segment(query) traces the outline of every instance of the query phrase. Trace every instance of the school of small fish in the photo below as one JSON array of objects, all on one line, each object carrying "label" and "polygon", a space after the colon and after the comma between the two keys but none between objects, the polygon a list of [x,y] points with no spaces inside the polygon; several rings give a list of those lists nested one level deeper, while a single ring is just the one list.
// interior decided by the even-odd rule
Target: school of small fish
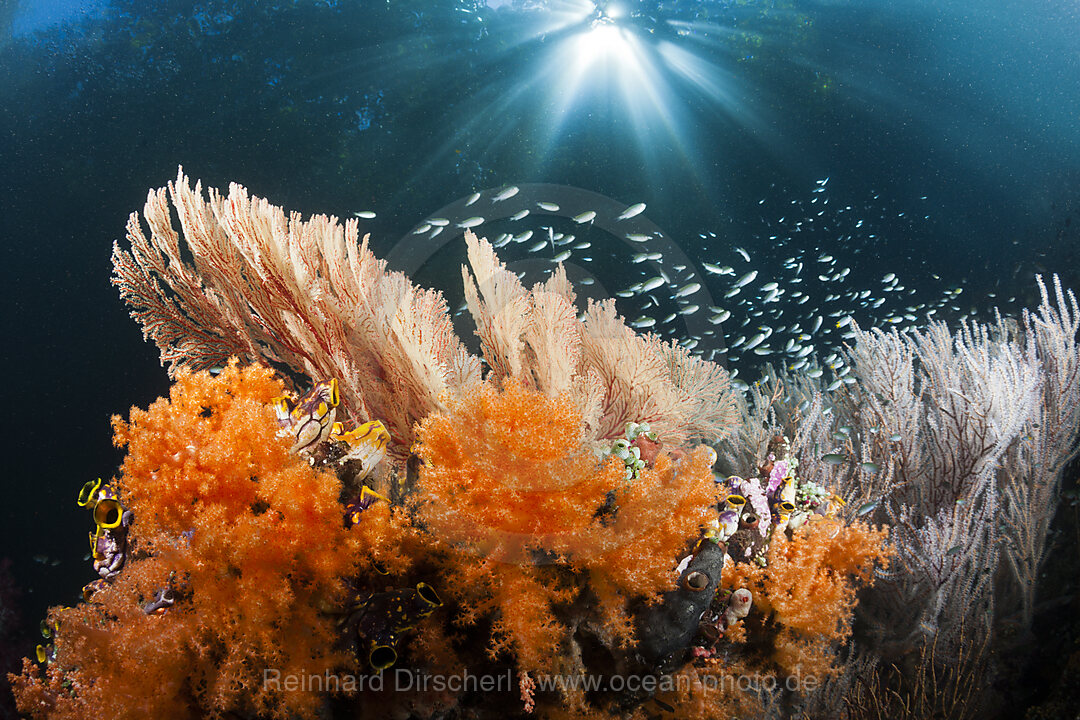
[{"label": "school of small fish", "polygon": [[[490,205],[499,208],[498,217],[426,218],[413,232],[437,236],[445,227],[477,228],[490,220],[493,230],[528,219],[533,225],[518,232],[491,232],[487,238],[497,248],[526,243],[524,253],[547,257],[552,266],[572,260],[580,267],[593,268],[593,249],[614,255],[615,264],[590,270],[595,275],[617,272],[622,281],[613,288],[619,310],[631,327],[656,333],[709,360],[725,361],[734,376],[770,362],[818,379],[829,371],[827,390],[852,382],[839,348],[854,337],[854,326],[909,330],[947,314],[955,318],[975,311],[960,308],[962,286],[948,286],[931,272],[918,279],[921,294],[936,282],[934,297],[918,297],[899,275],[881,264],[876,252],[895,238],[897,218],[909,224],[928,214],[891,210],[876,192],[859,205],[831,202],[828,177],[815,182],[807,197],[764,198],[759,201],[762,229],[739,236],[721,236],[712,231],[700,232],[693,242],[676,242],[685,258],[668,258],[657,246],[674,241],[636,224],[647,208],[644,202],[633,203],[616,212],[562,205],[542,197],[531,197],[516,186],[504,186],[489,192]],[[483,193],[470,194],[464,207],[476,207]],[[610,233],[618,234],[625,244],[611,239]]]}]

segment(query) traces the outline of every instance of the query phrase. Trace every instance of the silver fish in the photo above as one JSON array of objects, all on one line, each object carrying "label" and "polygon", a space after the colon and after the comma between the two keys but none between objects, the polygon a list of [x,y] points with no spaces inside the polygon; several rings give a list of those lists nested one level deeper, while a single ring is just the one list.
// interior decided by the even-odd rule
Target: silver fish
[{"label": "silver fish", "polygon": [[700,283],[693,282],[695,283],[690,283],[678,289],[674,295],[675,298],[681,298],[698,292],[701,288]]},{"label": "silver fish", "polygon": [[761,344],[766,338],[766,334],[762,332],[759,332],[751,338],[751,340],[745,345],[744,351],[749,351]]},{"label": "silver fish", "polygon": [[509,186],[502,190],[492,198],[492,203],[503,201],[513,197],[518,194],[519,188],[515,186]]},{"label": "silver fish", "polygon": [[664,279],[659,276],[655,276],[644,282],[641,286],[639,290],[640,293],[644,293],[661,287],[664,283]]},{"label": "silver fish", "polygon": [[758,276],[758,271],[753,270],[740,277],[733,285],[733,289],[741,288],[754,280]]},{"label": "silver fish", "polygon": [[709,318],[709,322],[713,324],[719,324],[724,322],[730,318],[731,314],[729,310],[724,310],[714,315]]}]

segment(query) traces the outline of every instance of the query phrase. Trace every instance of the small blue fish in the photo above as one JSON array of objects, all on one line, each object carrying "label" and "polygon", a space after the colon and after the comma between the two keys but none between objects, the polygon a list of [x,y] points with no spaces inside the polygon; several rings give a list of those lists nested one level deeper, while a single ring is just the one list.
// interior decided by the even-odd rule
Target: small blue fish
[{"label": "small blue fish", "polygon": [[867,514],[872,512],[879,506],[880,500],[876,500],[866,503],[859,507],[856,513],[856,517],[860,517]]}]

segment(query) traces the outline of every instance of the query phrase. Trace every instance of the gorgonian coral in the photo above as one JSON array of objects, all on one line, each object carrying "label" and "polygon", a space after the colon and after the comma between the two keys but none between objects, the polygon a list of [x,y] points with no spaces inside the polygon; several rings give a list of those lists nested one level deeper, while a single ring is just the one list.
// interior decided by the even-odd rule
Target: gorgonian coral
[{"label": "gorgonian coral", "polygon": [[[30,665],[13,682],[21,711],[33,717],[71,718],[220,717],[234,713],[279,717],[314,717],[322,698],[265,680],[264,673],[320,673],[350,661],[335,649],[335,621],[326,612],[343,598],[342,578],[353,575],[362,554],[362,536],[345,530],[338,498],[341,484],[333,474],[317,471],[289,450],[289,442],[279,437],[271,401],[283,388],[270,370],[258,367],[241,369],[232,364],[218,376],[181,371],[168,399],[160,399],[147,410],[132,409],[130,421],[114,418],[115,444],[128,449],[116,486],[122,501],[134,514],[132,556],[121,574],[76,608],[52,608],[49,619],[57,628],[54,657],[43,672]],[[175,603],[154,613],[147,605],[168,588]]]}]

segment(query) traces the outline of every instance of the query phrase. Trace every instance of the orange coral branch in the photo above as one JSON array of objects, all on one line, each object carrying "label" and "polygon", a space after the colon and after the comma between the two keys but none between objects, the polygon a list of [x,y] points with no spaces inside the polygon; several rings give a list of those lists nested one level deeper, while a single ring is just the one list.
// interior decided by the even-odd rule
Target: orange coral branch
[{"label": "orange coral branch", "polygon": [[[715,511],[717,493],[710,468],[711,454],[705,447],[676,457],[663,453],[629,482],[624,464],[612,457],[599,461],[579,405],[570,393],[550,395],[509,379],[499,388],[488,382],[446,399],[448,413],[426,417],[419,430],[421,465],[415,510],[445,559],[443,583],[461,609],[460,624],[471,628],[491,617],[490,653],[511,655],[521,672],[582,673],[581,660],[566,650],[572,631],[556,609],[576,601],[583,587],[589,586],[599,624],[625,647],[633,640],[633,625],[627,607],[632,598],[656,599],[675,584],[675,565]],[[584,698],[567,689],[562,701],[577,702]]]},{"label": "orange coral branch", "polygon": [[773,539],[769,547],[767,567],[761,567],[753,563],[730,563],[725,566],[723,577],[725,588],[747,587],[753,594],[755,608],[774,617],[783,628],[775,639],[773,659],[788,674],[813,672],[820,675],[831,671],[834,652],[831,642],[846,640],[850,635],[857,588],[871,582],[875,565],[886,566],[892,551],[887,544],[887,531],[859,523],[846,525],[835,519],[821,519],[801,527],[790,541],[782,536]]},{"label": "orange coral branch", "polygon": [[[344,530],[338,496],[340,485],[335,476],[317,471],[288,451],[288,442],[277,436],[277,425],[269,401],[283,389],[267,368],[240,369],[232,364],[217,377],[181,372],[169,398],[156,401],[147,411],[133,409],[129,422],[114,417],[115,442],[129,451],[116,484],[123,501],[135,514],[133,532],[138,553],[111,584],[74,609],[54,608],[51,616],[59,626],[55,657],[44,676],[26,671],[16,684],[21,709],[35,717],[79,718],[218,717],[230,712],[257,713],[273,717],[315,717],[320,697],[264,681],[263,672],[322,673],[350,660],[334,649],[336,625],[323,611],[342,598],[341,578],[352,575],[362,554],[361,536]],[[163,614],[145,612],[142,606],[167,586],[181,598]],[[56,692],[57,682],[70,685],[72,691]]]}]

